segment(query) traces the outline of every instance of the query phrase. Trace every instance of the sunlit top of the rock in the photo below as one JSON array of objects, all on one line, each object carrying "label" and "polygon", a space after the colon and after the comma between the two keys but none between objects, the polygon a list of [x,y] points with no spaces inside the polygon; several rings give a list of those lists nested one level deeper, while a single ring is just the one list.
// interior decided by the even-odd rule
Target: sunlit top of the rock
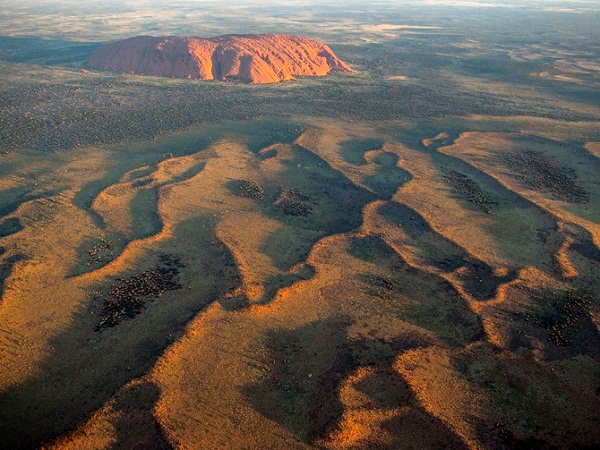
[{"label": "sunlit top of the rock", "polygon": [[91,68],[127,73],[178,78],[209,80],[234,80],[258,84],[279,82],[292,79],[297,76],[325,76],[331,71],[352,72],[351,68],[338,58],[327,45],[301,36],[292,36],[280,34],[262,34],[260,35],[228,35],[211,38],[182,37],[178,36],[166,37],[139,36],[111,43],[98,48],[91,56],[88,63]]}]

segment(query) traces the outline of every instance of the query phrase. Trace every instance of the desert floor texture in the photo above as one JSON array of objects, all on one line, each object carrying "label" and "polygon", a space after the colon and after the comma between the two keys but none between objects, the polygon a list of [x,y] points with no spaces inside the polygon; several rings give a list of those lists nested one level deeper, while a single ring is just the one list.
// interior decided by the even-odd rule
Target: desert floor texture
[{"label": "desert floor texture", "polygon": [[[145,1],[143,13],[111,6],[105,17],[65,0],[45,9],[30,1],[6,11],[0,23],[0,449],[432,449],[591,448],[600,444],[600,80],[598,10],[583,1],[569,8],[515,7],[418,6],[416,2],[381,2],[366,11],[319,6],[200,6],[160,7]],[[325,42],[357,72],[261,85],[148,77],[87,70],[84,62],[100,42],[142,34],[216,35],[237,32],[289,32]]]}]

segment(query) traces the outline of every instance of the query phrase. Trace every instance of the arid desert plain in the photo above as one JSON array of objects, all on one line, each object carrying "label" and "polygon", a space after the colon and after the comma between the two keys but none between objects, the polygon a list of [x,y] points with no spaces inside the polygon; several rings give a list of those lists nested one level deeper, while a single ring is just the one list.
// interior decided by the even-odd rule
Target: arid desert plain
[{"label": "arid desert plain", "polygon": [[[600,447],[600,3],[591,0],[299,1],[191,1],[0,0],[0,449],[590,449]],[[265,84],[150,76],[91,69],[87,60],[103,44],[136,36],[217,36],[263,33],[303,36],[327,44],[352,71]]]}]

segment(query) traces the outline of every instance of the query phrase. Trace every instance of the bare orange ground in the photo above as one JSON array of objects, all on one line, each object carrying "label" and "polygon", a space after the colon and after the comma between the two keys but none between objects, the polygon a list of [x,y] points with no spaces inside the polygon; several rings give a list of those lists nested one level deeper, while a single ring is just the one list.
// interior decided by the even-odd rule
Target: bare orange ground
[{"label": "bare orange ground", "polygon": [[[143,375],[128,381],[107,398],[76,430],[59,438],[51,448],[154,448],[166,443],[179,448],[412,448],[485,448],[533,438],[561,446],[574,436],[585,446],[598,439],[595,415],[599,405],[594,390],[597,365],[589,354],[551,360],[561,354],[547,342],[545,331],[524,316],[541,306],[531,292],[565,289],[567,284],[551,266],[561,254],[567,258],[560,267],[580,270],[583,258],[573,259],[569,245],[579,229],[543,202],[530,215],[536,225],[567,224],[548,238],[547,246],[533,245],[523,255],[498,226],[508,214],[491,218],[469,209],[450,193],[430,156],[387,140],[380,150],[365,150],[363,166],[353,165],[342,157],[341,148],[349,133],[358,140],[373,135],[368,124],[341,124],[333,122],[314,124],[296,142],[321,157],[321,170],[335,170],[356,185],[375,192],[367,179],[379,170],[405,169],[414,177],[391,197],[368,202],[362,210],[362,224],[356,229],[319,238],[307,254],[285,269],[263,245],[275,234],[283,232],[283,242],[296,238],[303,227],[292,228],[286,220],[303,224],[318,217],[279,220],[265,213],[267,206],[235,194],[229,182],[246,179],[285,187],[285,169],[299,149],[289,144],[274,144],[275,157],[259,161],[240,141],[221,141],[191,156],[164,160],[139,178],[131,170],[101,192],[93,204],[111,230],[127,238],[120,255],[106,266],[77,277],[67,277],[69,268],[76,264],[83,235],[100,233],[86,213],[70,204],[81,183],[76,170],[94,163],[90,181],[104,176],[102,152],[90,152],[89,158],[65,165],[72,188],[53,198],[57,205],[38,201],[27,202],[14,214],[23,219],[25,230],[3,239],[10,251],[26,242],[38,257],[19,264],[9,279],[0,310],[2,325],[22,347],[9,343],[3,346],[15,352],[0,369],[3,388],[33,381],[29,393],[43,392],[43,379],[37,383],[35,375],[66,369],[52,358],[52,338],[76,324],[74,335],[82,342],[95,339],[112,351],[100,354],[82,353],[92,371],[131,357],[163,323],[175,318],[179,311],[166,309],[167,318],[156,316],[157,305],[204,306],[170,342]],[[182,255],[189,264],[181,275],[184,288],[150,305],[140,316],[100,335],[86,334],[80,313],[88,306],[90,291],[120,276],[146,269],[157,252],[168,251]],[[504,277],[517,270],[515,279],[499,285],[495,297],[478,302],[466,287],[463,267],[447,272],[430,261],[455,254],[487,262],[493,276]],[[136,192],[147,187],[157,188],[160,228],[154,235],[140,239],[133,221]],[[506,145],[507,135],[465,134],[452,149],[471,165],[502,181],[505,175],[483,165],[471,144]],[[413,236],[378,210],[388,204],[407,205],[432,230]],[[65,390],[88,397],[95,378],[79,372]],[[305,267],[313,267],[303,279],[283,282],[269,297],[264,295],[275,277],[290,276]],[[216,259],[204,260],[228,249],[235,267],[215,267]],[[536,203],[540,199],[506,181],[504,188]],[[380,166],[377,161],[384,153],[398,156],[397,167]],[[218,283],[231,275],[233,281],[226,292],[216,290]],[[248,307],[230,308],[237,298],[250,300]],[[110,200],[121,189],[127,202]],[[69,348],[65,340],[56,342],[58,352]],[[48,298],[41,315],[38,298]],[[598,327],[597,307],[589,312]],[[127,335],[127,329],[136,329],[141,335]],[[104,345],[112,335],[114,346]],[[512,197],[499,193],[507,203]]]},{"label": "bare orange ground", "polygon": [[600,142],[591,142],[586,144],[585,148],[592,154],[597,157],[600,158]]},{"label": "bare orange ground", "polygon": [[484,396],[472,389],[468,382],[453,368],[449,354],[432,348],[407,352],[398,358],[394,366],[406,379],[423,407],[452,427],[470,447],[478,448],[479,444],[474,423],[461,413],[461,411],[470,411],[469,415],[479,417],[494,414]]},{"label": "bare orange ground", "polygon": [[448,142],[449,137],[450,137],[448,133],[444,132],[442,132],[432,138],[427,138],[422,140],[423,145],[428,148],[436,146],[446,145]]},{"label": "bare orange ground", "polygon": [[579,276],[579,272],[576,267],[572,264],[567,252],[573,243],[572,239],[567,238],[559,249],[556,255],[556,258],[561,270],[563,277],[567,279],[575,279]]}]

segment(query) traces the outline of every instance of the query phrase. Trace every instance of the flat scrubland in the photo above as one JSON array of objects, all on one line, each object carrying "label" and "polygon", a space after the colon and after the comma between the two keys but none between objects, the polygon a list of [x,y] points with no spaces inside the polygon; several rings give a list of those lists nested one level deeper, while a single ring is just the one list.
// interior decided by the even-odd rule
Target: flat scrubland
[{"label": "flat scrubland", "polygon": [[[506,29],[502,20],[517,13],[489,14],[487,25],[462,10],[432,8],[429,20],[383,7],[370,17],[349,10],[341,21],[326,7],[317,18],[298,6],[291,24],[337,42],[332,49],[360,73],[263,86],[187,81],[81,71],[94,39],[73,41],[57,34],[31,50],[40,14],[14,23],[17,36],[1,36],[0,68],[0,448],[94,449],[303,448],[353,449],[452,448],[592,448],[599,445],[600,377],[600,143],[597,41],[577,36],[562,13],[540,12],[516,19],[536,30],[554,24],[560,45],[543,42],[524,30]],[[167,12],[153,26],[181,24]],[[85,28],[71,28],[78,38],[85,38]]]}]

